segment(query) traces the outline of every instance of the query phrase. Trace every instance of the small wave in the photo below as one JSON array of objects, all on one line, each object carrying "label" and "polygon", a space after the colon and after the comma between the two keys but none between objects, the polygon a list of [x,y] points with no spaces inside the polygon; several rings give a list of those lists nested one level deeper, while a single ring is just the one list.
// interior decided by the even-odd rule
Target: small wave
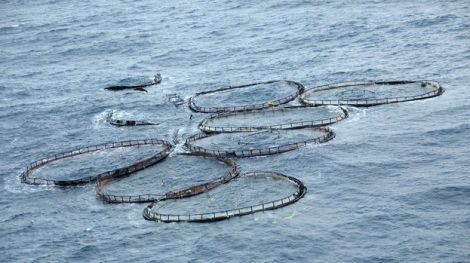
[{"label": "small wave", "polygon": [[470,186],[449,186],[445,187],[441,187],[433,188],[429,190],[421,192],[410,194],[406,196],[406,202],[412,205],[418,205],[423,203],[428,204],[459,204],[470,205],[470,201],[467,196],[470,196]]},{"label": "small wave", "polygon": [[460,104],[455,106],[451,105],[450,105],[444,109],[436,110],[427,114],[426,117],[436,117],[434,116],[443,117],[447,117],[451,115],[468,115],[470,118],[470,114],[468,110],[470,106],[470,104]]},{"label": "small wave", "polygon": [[243,5],[239,4],[235,5],[226,9],[227,10],[233,10],[242,9]]},{"label": "small wave", "polygon": [[346,120],[349,122],[356,122],[360,120],[365,118],[367,114],[367,109],[365,108],[349,107],[347,110],[349,114],[349,118]]},{"label": "small wave", "polygon": [[92,258],[96,255],[99,250],[98,246],[92,245],[83,245],[77,250],[76,250],[71,254],[67,257],[65,261],[70,261],[68,260],[75,261],[82,261],[85,259],[89,259],[84,261],[93,261]]},{"label": "small wave", "polygon": [[69,30],[69,28],[55,28],[50,30],[46,33],[61,33],[65,32]]},{"label": "small wave", "polygon": [[16,214],[15,214],[11,216],[7,219],[1,222],[2,223],[9,223],[29,217],[32,217],[33,215],[34,214],[30,212],[22,213],[21,212]]},{"label": "small wave", "polygon": [[438,137],[449,137],[456,138],[453,136],[465,134],[470,134],[470,123],[464,123],[455,127],[445,128],[438,129],[426,132],[425,135],[428,136],[435,138]]},{"label": "small wave", "polygon": [[81,252],[79,253],[86,252],[94,252],[98,251],[98,247],[93,245],[86,245],[82,247],[81,247],[79,251]]},{"label": "small wave", "polygon": [[409,25],[412,26],[420,28],[423,27],[427,27],[437,25],[449,21],[453,20],[458,19],[458,17],[454,15],[445,15],[443,16],[438,16],[431,18],[427,18],[419,19],[408,22]]},{"label": "small wave", "polygon": [[23,24],[12,24],[8,25],[0,25],[0,31],[12,29],[18,28]]},{"label": "small wave", "polygon": [[182,133],[185,131],[182,129],[177,129],[172,132],[171,139],[172,143],[176,146],[170,155],[171,156],[181,153],[185,153],[187,152],[184,147],[183,145],[185,141],[182,135]]},{"label": "small wave", "polygon": [[93,117],[93,122],[95,125],[99,125],[105,123],[106,123],[111,119],[114,114],[115,111],[110,109],[106,109],[105,111],[99,113],[94,116]]},{"label": "small wave", "polygon": [[177,144],[174,149],[170,154],[169,157],[172,157],[181,153],[188,153],[188,152],[184,147],[182,144]]},{"label": "small wave", "polygon": [[17,174],[13,174],[4,178],[4,190],[7,192],[15,194],[21,194],[34,193],[42,191],[49,191],[54,190],[54,187],[50,186],[43,185],[39,186],[32,186],[21,182],[20,176],[21,172]]},{"label": "small wave", "polygon": [[277,2],[267,7],[269,8],[266,9],[281,9],[285,10],[287,8],[301,8],[307,6],[314,6],[319,5],[314,2],[303,0],[305,1],[289,1],[283,2],[285,1],[279,2]]}]

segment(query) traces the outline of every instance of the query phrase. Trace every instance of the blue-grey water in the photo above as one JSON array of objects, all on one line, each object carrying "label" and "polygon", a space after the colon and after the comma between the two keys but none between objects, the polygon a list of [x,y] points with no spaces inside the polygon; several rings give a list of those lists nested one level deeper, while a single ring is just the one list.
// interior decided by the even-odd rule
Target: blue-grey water
[{"label": "blue-grey water", "polygon": [[[0,2],[0,190],[0,262],[283,262],[288,261],[313,262],[470,262],[470,98],[470,5],[469,1],[385,1],[381,0],[285,1],[121,1],[5,0]],[[337,82],[371,80],[428,79],[439,81],[446,89],[443,96],[427,100],[362,109],[349,108],[350,118],[332,127],[337,134],[335,139],[323,145],[312,145],[282,155],[239,160],[243,171],[270,170],[297,177],[306,183],[309,191],[303,200],[283,209],[207,224],[160,224],[142,219],[143,204],[125,205],[105,205],[94,196],[94,185],[63,189],[22,184],[18,176],[29,162],[78,147],[113,141],[146,138],[171,139],[175,133],[184,137],[197,131],[197,122],[207,115],[197,114],[190,121],[187,107],[176,107],[167,101],[165,94],[175,93],[186,99],[192,94],[211,88],[263,81],[272,79],[292,79],[308,87]],[[157,70],[164,76],[161,85],[148,88],[148,93],[134,91],[115,93],[102,89],[108,85],[149,81]],[[117,128],[108,124],[106,119],[111,113],[159,122],[158,126]]]}]

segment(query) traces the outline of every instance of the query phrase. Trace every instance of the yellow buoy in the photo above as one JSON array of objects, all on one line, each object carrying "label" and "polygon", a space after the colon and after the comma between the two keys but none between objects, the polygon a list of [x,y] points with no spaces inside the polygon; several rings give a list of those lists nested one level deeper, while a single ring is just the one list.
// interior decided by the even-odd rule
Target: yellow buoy
[{"label": "yellow buoy", "polygon": [[273,107],[274,105],[272,100],[269,100],[267,104],[268,104],[268,107]]}]

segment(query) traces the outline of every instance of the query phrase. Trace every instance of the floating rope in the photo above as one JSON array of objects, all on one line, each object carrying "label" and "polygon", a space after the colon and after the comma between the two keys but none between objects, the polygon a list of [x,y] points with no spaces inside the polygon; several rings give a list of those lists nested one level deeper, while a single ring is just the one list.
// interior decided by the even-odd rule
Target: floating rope
[{"label": "floating rope", "polygon": [[[213,222],[228,219],[234,217],[252,214],[259,212],[277,209],[294,203],[301,199],[305,194],[307,190],[306,186],[299,180],[293,177],[274,172],[255,172],[253,173],[247,173],[238,177],[237,181],[255,178],[271,178],[285,181],[295,186],[296,187],[296,191],[290,195],[276,200],[254,205],[247,206],[220,211],[204,213],[178,214],[166,214],[158,212],[158,208],[154,208],[155,204],[154,202],[144,209],[143,213],[143,217],[148,220],[166,223],[177,222]],[[226,186],[229,187],[230,183]]]},{"label": "floating rope", "polygon": [[[93,182],[101,178],[104,179],[116,177],[121,177],[138,171],[155,164],[166,157],[170,152],[172,145],[168,142],[161,140],[150,139],[148,140],[135,140],[110,143],[86,147],[67,152],[56,154],[50,157],[39,160],[29,164],[21,176],[22,182],[29,184],[38,185],[72,186],[85,184]],[[49,163],[83,154],[117,148],[142,146],[147,145],[163,146],[163,150],[148,158],[128,166],[109,171],[104,172],[97,175],[89,176],[73,180],[56,180],[33,177],[33,171]]]}]

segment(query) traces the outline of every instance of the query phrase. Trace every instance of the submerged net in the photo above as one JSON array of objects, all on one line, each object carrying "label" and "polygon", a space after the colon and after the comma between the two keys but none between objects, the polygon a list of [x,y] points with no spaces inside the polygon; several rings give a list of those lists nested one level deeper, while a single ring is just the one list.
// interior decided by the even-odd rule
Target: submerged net
[{"label": "submerged net", "polygon": [[[148,139],[150,140],[137,140],[118,142],[86,147],[67,152],[56,154],[53,156],[36,161],[28,165],[20,177],[24,183],[38,185],[74,186],[93,182],[101,178],[112,178],[127,175],[153,165],[166,157],[170,152],[172,145],[167,141]],[[140,152],[136,153],[128,150],[132,148],[139,148]],[[34,171],[37,175],[32,175]]]},{"label": "submerged net", "polygon": [[262,110],[257,110],[241,112],[225,113],[215,114],[206,118],[200,123],[199,128],[205,132],[247,132],[251,131],[288,129],[324,126],[332,124],[342,120],[348,117],[348,113],[344,108],[338,107],[281,107]]},{"label": "submerged net", "polygon": [[169,157],[155,166],[130,176],[118,178],[104,178],[98,181],[96,188],[96,193],[99,198],[106,202],[113,203],[139,203],[186,197],[197,195],[228,182],[238,175],[238,167],[233,160],[225,158],[209,158],[200,156],[185,154],[179,154]]},{"label": "submerged net", "polygon": [[[201,195],[187,199],[179,200],[169,200],[162,202],[157,202],[150,205],[144,209],[143,215],[145,219],[160,222],[170,223],[171,222],[210,222],[227,219],[238,216],[242,216],[259,212],[280,208],[296,202],[304,196],[307,190],[304,184],[296,178],[273,172],[256,172],[242,175],[235,179],[231,182]],[[197,206],[198,211],[194,211]],[[211,211],[209,212],[199,212],[201,211]]]},{"label": "submerged net", "polygon": [[303,85],[293,81],[281,80],[271,81],[238,86],[234,86],[208,91],[198,93],[191,97],[189,101],[189,106],[193,111],[206,113],[225,112],[230,112],[250,110],[267,108],[287,103],[293,100],[304,91]]},{"label": "submerged net", "polygon": [[294,129],[288,130],[266,130],[255,132],[227,133],[205,134],[198,134],[187,139],[184,146],[193,153],[197,154],[201,154],[209,156],[242,157],[248,157],[277,154],[297,149],[311,143],[316,144],[327,142],[335,137],[335,133],[328,128],[321,127],[317,128]]},{"label": "submerged net", "polygon": [[306,105],[312,106],[327,105],[341,105],[364,106],[368,106],[417,100],[429,98],[441,95],[444,91],[438,82],[432,81],[385,81],[381,82],[353,82],[333,84],[326,85],[313,88],[306,91],[300,97],[301,102]]}]

